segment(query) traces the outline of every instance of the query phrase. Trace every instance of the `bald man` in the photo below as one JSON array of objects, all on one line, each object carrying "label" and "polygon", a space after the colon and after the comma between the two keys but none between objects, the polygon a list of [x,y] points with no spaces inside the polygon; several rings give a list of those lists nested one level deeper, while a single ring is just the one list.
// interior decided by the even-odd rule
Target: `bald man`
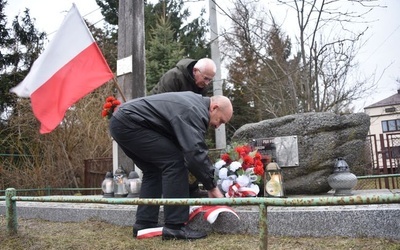
[{"label": "bald man", "polygon": [[216,73],[216,66],[213,60],[207,58],[203,58],[199,60],[187,59],[183,59],[178,62],[176,66],[165,73],[160,79],[156,86],[150,91],[149,95],[158,94],[168,92],[173,92],[190,91],[206,96],[210,85]]},{"label": "bald man", "polygon": [[[189,198],[189,184],[188,175],[189,171],[202,183],[210,198],[220,198],[224,197],[216,185],[213,165],[208,156],[208,149],[204,139],[208,127],[218,128],[221,124],[225,124],[232,118],[233,112],[232,104],[228,98],[223,96],[205,97],[189,91],[185,92],[170,92],[134,99],[121,105],[110,120],[110,133],[123,151],[132,159],[143,174],[142,185],[139,198]],[[163,239],[197,239],[207,237],[206,233],[192,230],[184,225],[189,219],[189,206],[166,206],[164,208],[164,225],[162,233]],[[133,227],[133,234],[135,238],[139,230],[158,227],[159,206],[139,205],[136,214],[136,221]]]},{"label": "bald man", "polygon": [[[190,91],[206,96],[212,81],[216,73],[216,66],[213,60],[208,58],[203,58],[199,60],[187,59],[180,60],[174,68],[166,72],[160,79],[156,86],[150,91],[149,95],[170,92],[175,92]],[[190,198],[200,198],[205,196],[206,194],[199,189],[199,181],[189,172],[190,192]]]}]

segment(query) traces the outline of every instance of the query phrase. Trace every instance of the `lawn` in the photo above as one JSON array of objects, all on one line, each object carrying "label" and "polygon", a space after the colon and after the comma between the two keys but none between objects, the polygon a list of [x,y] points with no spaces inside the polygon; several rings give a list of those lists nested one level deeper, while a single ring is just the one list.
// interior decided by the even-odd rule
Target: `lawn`
[{"label": "lawn", "polygon": [[[211,233],[207,238],[194,241],[184,241],[180,240],[164,241],[159,237],[139,240],[132,238],[132,227],[119,226],[92,220],[84,222],[75,223],[69,222],[52,222],[36,219],[18,219],[18,233],[14,237],[7,234],[5,217],[0,214],[0,248],[3,250],[30,250],[55,249],[60,250],[64,249],[83,250],[94,249],[98,250],[103,249],[116,249],[120,250],[129,249],[137,249],[156,250],[169,249],[174,250],[179,249],[214,250],[259,249],[259,240],[258,235],[249,235],[219,234]],[[353,249],[390,250],[400,250],[400,241],[372,238],[354,238],[332,237],[321,238],[291,237],[268,237],[268,249],[278,250],[283,249],[297,250],[303,249],[307,250],[312,249],[326,249],[345,250]]]}]

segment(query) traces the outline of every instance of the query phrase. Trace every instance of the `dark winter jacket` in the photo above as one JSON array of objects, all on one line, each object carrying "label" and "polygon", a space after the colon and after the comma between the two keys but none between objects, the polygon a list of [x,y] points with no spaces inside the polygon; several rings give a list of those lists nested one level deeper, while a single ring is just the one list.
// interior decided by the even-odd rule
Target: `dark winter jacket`
[{"label": "dark winter jacket", "polygon": [[134,99],[123,104],[119,108],[114,114],[114,117],[127,125],[134,123],[146,128],[156,131],[172,140],[181,148],[190,172],[202,183],[205,189],[209,190],[215,187],[214,178],[214,170],[213,165],[208,156],[208,148],[205,142],[205,136],[209,123],[209,114],[210,98],[188,91],[186,92],[173,92],[165,93]]},{"label": "dark winter jacket", "polygon": [[193,68],[197,61],[192,59],[183,59],[178,62],[176,66],[168,71],[161,77],[159,81],[150,92],[149,95],[158,94],[168,92],[173,92],[190,91],[206,96],[208,88],[199,88],[195,83],[193,75]]}]

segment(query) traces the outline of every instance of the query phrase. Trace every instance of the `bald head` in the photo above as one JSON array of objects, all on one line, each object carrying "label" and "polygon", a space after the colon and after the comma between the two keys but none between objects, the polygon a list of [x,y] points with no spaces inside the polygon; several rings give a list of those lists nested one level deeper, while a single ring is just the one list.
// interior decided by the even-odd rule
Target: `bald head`
[{"label": "bald head", "polygon": [[222,124],[229,122],[233,115],[233,109],[232,104],[229,98],[226,97],[221,95],[215,95],[210,98],[211,102],[210,103],[210,126],[217,128]]}]

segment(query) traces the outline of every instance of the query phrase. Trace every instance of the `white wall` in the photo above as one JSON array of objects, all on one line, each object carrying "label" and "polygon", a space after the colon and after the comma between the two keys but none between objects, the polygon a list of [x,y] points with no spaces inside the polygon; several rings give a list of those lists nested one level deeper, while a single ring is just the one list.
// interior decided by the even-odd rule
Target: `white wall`
[{"label": "white wall", "polygon": [[[370,116],[370,126],[369,135],[373,135],[374,134],[376,135],[384,133],[382,131],[381,121],[390,120],[400,119],[400,105],[389,105],[391,106],[386,106],[371,108],[366,108],[364,112]],[[391,112],[389,113],[385,112],[385,108],[390,108],[393,107],[397,110],[395,112]]]}]

